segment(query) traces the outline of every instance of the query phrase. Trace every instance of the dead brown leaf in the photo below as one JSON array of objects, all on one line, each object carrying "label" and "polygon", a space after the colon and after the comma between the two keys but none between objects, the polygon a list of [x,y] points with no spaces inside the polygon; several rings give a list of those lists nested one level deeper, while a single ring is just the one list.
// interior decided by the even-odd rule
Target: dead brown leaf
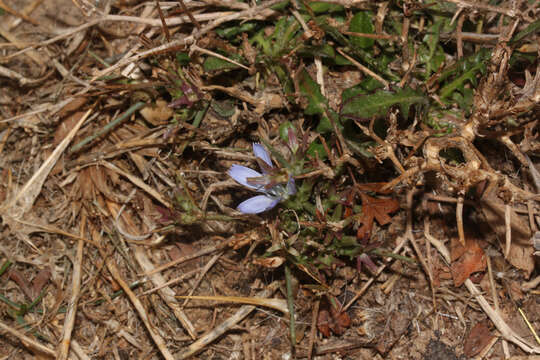
[{"label": "dead brown leaf", "polygon": [[340,302],[335,297],[328,295],[331,299],[332,304],[326,303],[325,304],[323,309],[319,311],[317,322],[317,327],[318,329],[324,337],[329,337],[332,333],[336,335],[341,335],[350,327],[352,322],[350,317],[347,312],[341,310],[342,307]]},{"label": "dead brown leaf", "polygon": [[479,245],[476,239],[467,236],[465,245],[463,247],[457,238],[452,238],[451,249],[451,258],[452,260],[451,271],[455,286],[458,287],[462,285],[473,273],[485,270],[486,264],[485,253]]},{"label": "dead brown leaf", "polygon": [[375,198],[362,193],[360,194],[362,201],[362,217],[361,219],[362,225],[357,232],[357,238],[364,241],[369,239],[373,227],[374,219],[381,225],[388,224],[391,220],[390,214],[398,210],[399,208],[399,203],[397,200],[390,198]]},{"label": "dead brown leaf", "polygon": [[469,358],[474,356],[478,354],[489,344],[493,337],[485,322],[478,323],[472,328],[467,337],[464,344],[464,354]]}]

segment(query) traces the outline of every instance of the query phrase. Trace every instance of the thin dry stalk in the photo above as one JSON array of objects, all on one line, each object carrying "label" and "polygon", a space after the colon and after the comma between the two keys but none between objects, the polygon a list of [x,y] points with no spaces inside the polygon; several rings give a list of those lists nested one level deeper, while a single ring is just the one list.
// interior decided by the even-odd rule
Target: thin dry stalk
[{"label": "thin dry stalk", "polygon": [[407,215],[406,236],[411,243],[418,258],[428,277],[432,294],[432,299],[435,309],[436,299],[435,290],[434,286],[433,275],[431,269],[428,265],[417,243],[412,230],[412,211],[413,197],[416,191],[412,190],[407,193]]},{"label": "thin dry stalk", "polygon": [[223,252],[220,252],[212,257],[205,266],[199,276],[195,283],[192,287],[188,294],[188,297],[186,297],[181,307],[185,307],[189,300],[189,296],[192,296],[194,292],[200,284],[206,274],[223,254]]},{"label": "thin dry stalk", "polygon": [[[149,276],[151,280],[158,290],[158,294],[162,299],[172,310],[176,317],[193,340],[198,336],[195,328],[187,316],[182,309],[178,301],[175,297],[175,293],[168,285],[162,275],[158,273],[155,273]],[[154,266],[147,255],[143,246],[131,244],[129,245],[134,253],[135,258],[145,273],[150,273],[154,270]]]},{"label": "thin dry stalk", "polygon": [[457,51],[457,58],[459,59],[463,58],[463,46],[462,29],[465,18],[465,14],[461,14],[458,19],[456,31]]},{"label": "thin dry stalk", "polygon": [[48,355],[52,357],[56,357],[56,352],[53,350],[35,341],[31,338],[25,335],[18,330],[14,329],[0,321],[0,329],[18,338],[24,346],[31,348],[40,352],[41,353]]},{"label": "thin dry stalk", "polygon": [[463,220],[463,210],[464,200],[463,196],[459,196],[458,199],[456,209],[456,219],[458,232],[459,240],[462,246],[465,246],[466,241],[465,238]]},{"label": "thin dry stalk", "polygon": [[[498,297],[494,280],[490,256],[486,256],[487,265],[488,269],[488,273],[490,285],[492,296],[493,302],[495,309],[495,311],[500,312],[499,300]],[[503,338],[502,343],[503,351],[505,355],[505,358],[509,358],[510,356],[508,345],[508,342],[504,339]]]},{"label": "thin dry stalk", "polygon": [[8,215],[13,218],[18,218],[28,211],[41,191],[43,185],[48,175],[79,129],[94,109],[91,108],[86,112],[52,153],[44,162],[39,169],[13,198],[12,200],[0,207],[0,214]]},{"label": "thin dry stalk", "polygon": [[0,76],[2,76],[17,81],[21,87],[30,86],[38,84],[44,80],[44,78],[40,79],[29,79],[18,73],[10,69],[0,66]]},{"label": "thin dry stalk", "polygon": [[368,75],[374,78],[383,84],[384,84],[385,88],[389,89],[389,82],[384,79],[380,76],[372,71],[368,68],[360,63],[356,60],[338,48],[335,49],[343,56],[354,64],[359,70]]},{"label": "thin dry stalk", "polygon": [[80,345],[75,339],[71,339],[71,348],[72,350],[80,360],[91,360],[89,356],[87,355],[86,354],[83,349]]},{"label": "thin dry stalk", "polygon": [[505,218],[505,246],[504,257],[507,259],[510,253],[511,247],[512,238],[511,235],[511,208],[509,204],[505,204],[505,214],[504,212]]},{"label": "thin dry stalk", "polygon": [[312,317],[310,333],[308,349],[308,360],[311,360],[313,355],[314,346],[316,338],[317,330],[317,321],[319,313],[320,301],[318,298],[314,305],[312,313]]},{"label": "thin dry stalk", "polygon": [[246,66],[238,62],[218,53],[205,49],[201,48],[195,44],[194,44],[190,46],[190,53],[193,52],[198,52],[215,57],[228,62],[235,65],[247,70],[251,70]]},{"label": "thin dry stalk", "polygon": [[[477,301],[488,317],[489,317],[505,339],[513,343],[529,354],[540,354],[540,347],[536,347],[527,343],[527,341],[520,336],[506,324],[504,320],[489,304],[485,298],[470,279],[466,279],[465,285],[471,294]],[[440,242],[432,243],[438,250],[448,264],[451,263],[450,253],[444,244]],[[433,237],[431,236],[427,238],[432,241]]]},{"label": "thin dry stalk", "polygon": [[[472,359],[475,360],[480,360],[484,358],[488,353],[491,349],[496,343],[498,341],[498,337],[494,336],[490,341],[475,358]],[[507,357],[505,354],[505,359],[509,359],[510,358],[509,354]]]},{"label": "thin dry stalk", "polygon": [[39,23],[25,14],[19,12],[5,4],[3,0],[0,0],[0,8],[1,8],[8,13],[9,13],[17,17],[21,18],[30,23],[36,26],[39,26]]},{"label": "thin dry stalk", "polygon": [[[241,321],[246,317],[257,307],[253,305],[244,305],[232,316],[219,325],[207,334],[200,338],[183,351],[175,356],[177,360],[186,359],[203,350],[207,346]],[[267,298],[271,296],[279,286],[278,282],[271,283],[273,284],[268,285],[266,289],[256,294],[256,297]]]},{"label": "thin dry stalk", "polygon": [[172,204],[171,204],[158,192],[146,184],[143,180],[136,176],[126,172],[122,170],[115,165],[109,162],[105,161],[100,161],[99,164],[104,166],[109,169],[114,171],[130,180],[134,185],[140,188],[162,204],[168,208],[173,208]]},{"label": "thin dry stalk", "polygon": [[154,326],[150,322],[147,312],[143,305],[124,280],[118,270],[113,260],[102,251],[101,252],[103,259],[107,259],[106,262],[107,267],[112,276],[125,293],[137,311],[147,330],[163,357],[168,360],[173,360],[175,359],[172,354],[168,349],[165,342],[159,333],[154,330]]},{"label": "thin dry stalk", "polygon": [[472,3],[464,0],[446,0],[449,2],[454,3],[463,8],[471,8],[479,10],[484,10],[498,13],[503,14],[510,17],[517,17],[521,16],[521,13],[512,9],[502,8],[503,7],[494,6],[477,2]]},{"label": "thin dry stalk", "polygon": [[192,43],[197,39],[223,23],[238,19],[247,19],[260,16],[262,11],[282,1],[280,0],[271,0],[258,6],[253,7],[240,12],[218,18],[208,24],[199,30],[197,33],[148,50],[121,60],[115,64],[101,71],[92,78],[89,82],[94,82],[98,79],[116,70],[129,64],[134,63],[147,57],[161,53],[167,52],[172,50]]},{"label": "thin dry stalk", "polygon": [[[83,240],[79,240],[77,244],[77,249],[75,261],[73,265],[72,285],[71,298],[69,302],[64,324],[62,339],[59,346],[57,359],[62,360],[67,359],[69,352],[71,336],[75,321],[78,302],[79,298],[82,274],[82,267],[84,244]],[[81,220],[81,228],[80,232],[82,238],[85,232],[86,218],[85,212],[83,212]]]},{"label": "thin dry stalk", "polygon": [[[345,311],[357,301],[365,292],[369,287],[375,280],[384,270],[390,263],[394,259],[389,256],[386,260],[387,262],[379,267],[375,273],[364,285],[360,290],[356,292],[355,296],[343,307],[342,311]],[[397,239],[398,245],[394,248],[392,252],[396,254],[399,253],[406,243],[407,243],[408,237],[400,237]]]},{"label": "thin dry stalk", "polygon": [[144,275],[149,276],[156,273],[163,271],[178,264],[212,253],[219,250],[228,244],[231,240],[224,243],[212,246],[202,249],[195,253],[186,256],[180,257],[168,263],[162,265],[152,270],[145,273]]}]

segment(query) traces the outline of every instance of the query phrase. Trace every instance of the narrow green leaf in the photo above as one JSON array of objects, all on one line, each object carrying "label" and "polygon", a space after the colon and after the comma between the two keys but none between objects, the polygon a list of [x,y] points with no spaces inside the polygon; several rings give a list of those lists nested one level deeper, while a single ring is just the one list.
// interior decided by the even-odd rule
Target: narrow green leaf
[{"label": "narrow green leaf", "polygon": [[[361,11],[356,14],[351,20],[349,27],[349,31],[354,32],[361,33],[374,34],[374,26],[372,20],[372,13],[365,11]],[[375,40],[370,38],[361,37],[355,36],[351,36],[351,43],[354,47],[364,49],[370,49],[373,45]]]},{"label": "narrow green leaf", "polygon": [[512,44],[517,42],[529,35],[538,32],[540,32],[540,19],[530,24],[523,30],[514,36],[510,43]]}]

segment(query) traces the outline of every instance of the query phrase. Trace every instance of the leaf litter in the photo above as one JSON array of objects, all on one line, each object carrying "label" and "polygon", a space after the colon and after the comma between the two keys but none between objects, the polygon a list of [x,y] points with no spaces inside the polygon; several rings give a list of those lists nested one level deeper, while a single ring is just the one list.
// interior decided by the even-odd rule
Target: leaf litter
[{"label": "leaf litter", "polygon": [[[0,350],[5,358],[233,358],[393,358],[424,359],[469,357],[508,358],[540,354],[538,306],[538,227],[540,223],[538,185],[538,114],[540,98],[539,7],[536,1],[477,3],[460,0],[427,3],[263,1],[254,3],[223,1],[4,1],[0,4],[0,147],[0,227],[0,333],[7,343]],[[244,183],[276,202],[253,215],[235,209],[250,194]],[[263,173],[236,183],[227,176],[228,168],[254,168],[257,161]]]}]

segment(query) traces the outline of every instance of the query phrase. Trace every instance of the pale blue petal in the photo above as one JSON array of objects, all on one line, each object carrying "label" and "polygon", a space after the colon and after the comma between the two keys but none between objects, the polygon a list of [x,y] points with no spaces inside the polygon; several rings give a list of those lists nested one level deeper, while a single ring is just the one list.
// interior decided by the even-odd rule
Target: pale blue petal
[{"label": "pale blue petal", "polygon": [[287,191],[288,195],[295,195],[297,191],[295,184],[294,178],[290,177],[290,178],[287,184]]},{"label": "pale blue petal", "polygon": [[263,195],[259,195],[248,199],[244,201],[238,205],[237,210],[245,214],[255,214],[263,212],[271,209],[277,205],[279,201],[279,198],[274,198],[267,196]]},{"label": "pale blue petal", "polygon": [[242,185],[252,189],[256,190],[260,189],[260,185],[255,186],[247,183],[247,178],[252,178],[264,176],[256,171],[252,169],[248,168],[244,166],[234,164],[228,171],[229,176]]},{"label": "pale blue petal", "polygon": [[253,143],[253,151],[254,155],[262,160],[271,167],[273,167],[272,161],[269,154],[265,148],[265,147],[260,144],[257,143]]}]

